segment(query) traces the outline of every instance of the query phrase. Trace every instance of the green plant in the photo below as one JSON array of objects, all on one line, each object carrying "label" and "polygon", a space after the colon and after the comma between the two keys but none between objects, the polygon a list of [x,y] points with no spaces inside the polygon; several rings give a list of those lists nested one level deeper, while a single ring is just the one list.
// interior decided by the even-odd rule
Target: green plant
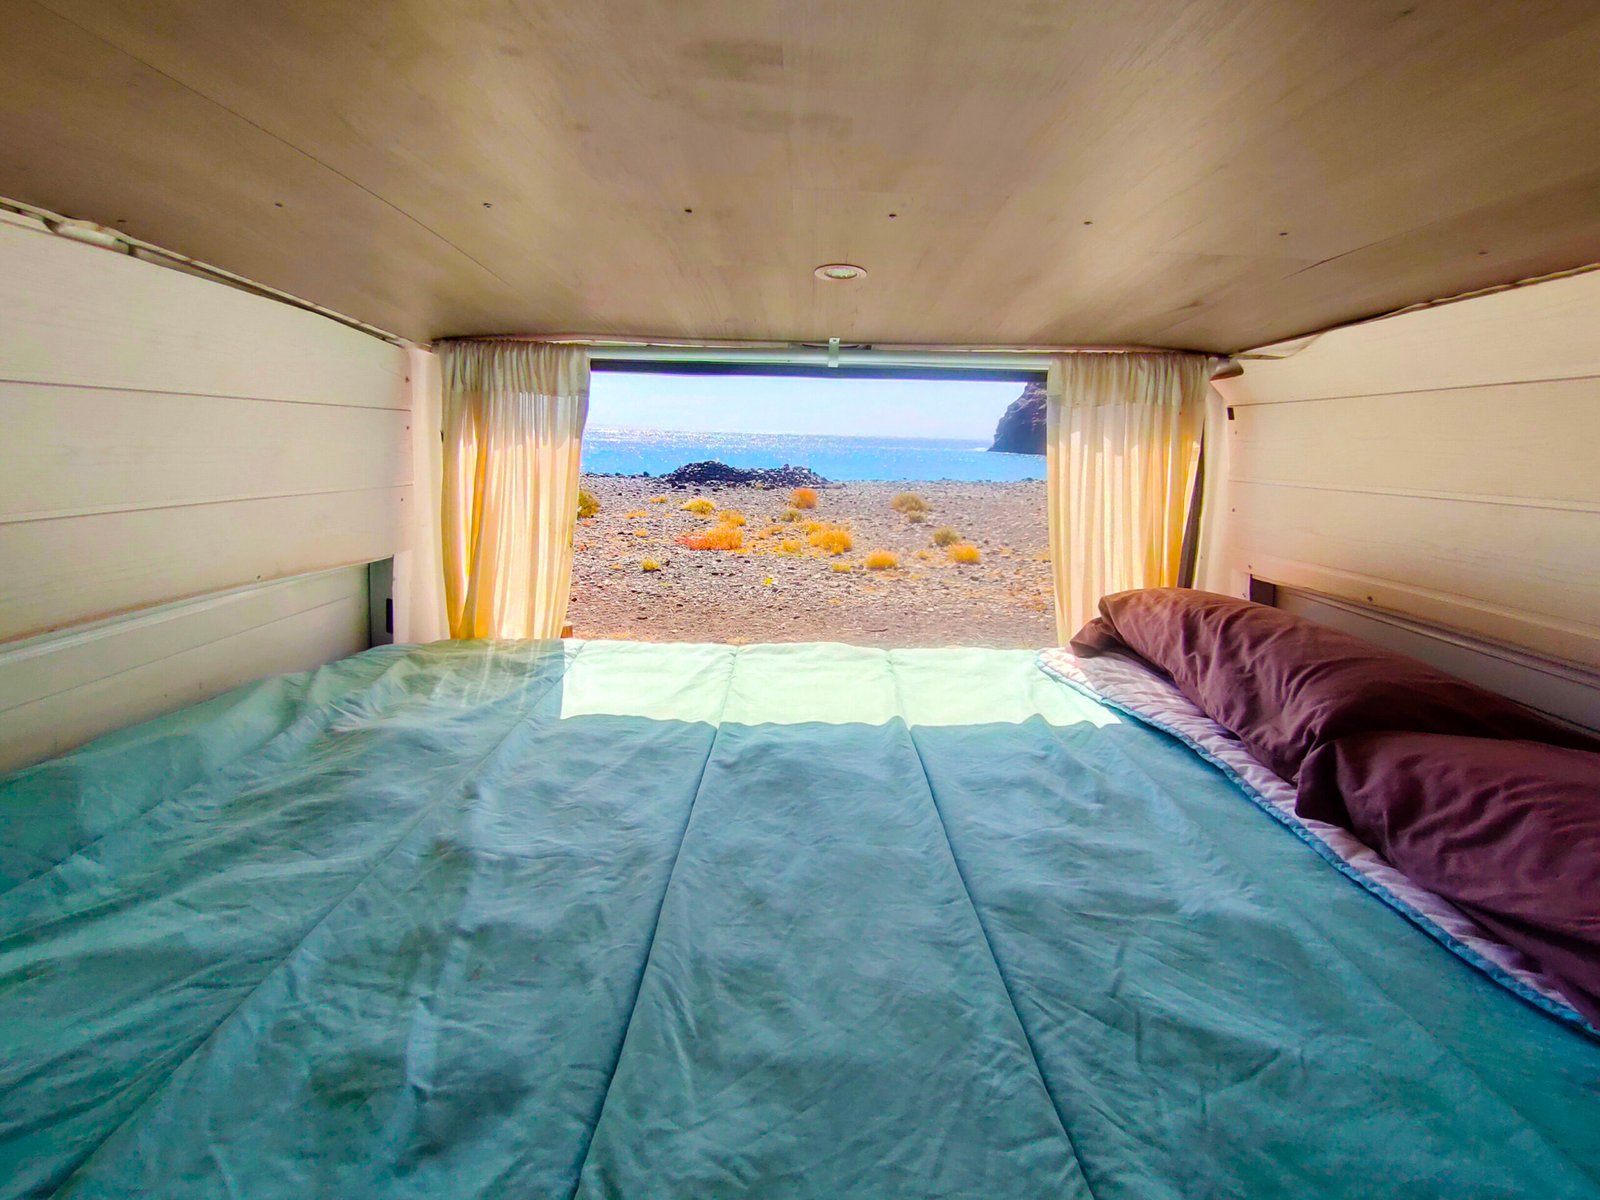
[{"label": "green plant", "polygon": [[962,540],[959,532],[950,527],[941,527],[933,532],[932,541],[934,545],[942,548],[956,544]]},{"label": "green plant", "polygon": [[913,512],[926,513],[931,508],[925,499],[914,493],[899,493],[890,502],[890,507],[895,511],[908,515]]},{"label": "green plant", "polygon": [[580,489],[578,497],[577,516],[581,518],[588,518],[597,514],[601,510],[601,505],[597,497],[587,489]]}]

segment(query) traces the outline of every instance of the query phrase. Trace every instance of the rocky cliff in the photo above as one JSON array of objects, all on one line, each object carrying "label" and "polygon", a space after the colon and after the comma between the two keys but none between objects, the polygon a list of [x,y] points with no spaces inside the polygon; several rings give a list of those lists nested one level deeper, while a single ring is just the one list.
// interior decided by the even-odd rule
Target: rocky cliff
[{"label": "rocky cliff", "polygon": [[1046,394],[1043,382],[1028,383],[1021,395],[1006,408],[997,425],[991,451],[1025,454],[1044,455],[1046,447]]}]

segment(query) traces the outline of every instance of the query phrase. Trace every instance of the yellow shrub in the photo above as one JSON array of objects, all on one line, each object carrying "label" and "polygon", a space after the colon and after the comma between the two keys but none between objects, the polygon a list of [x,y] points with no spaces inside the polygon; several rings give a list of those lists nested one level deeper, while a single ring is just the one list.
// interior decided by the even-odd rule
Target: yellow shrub
[{"label": "yellow shrub", "polygon": [[915,552],[914,557],[921,561],[931,561],[936,557],[933,553],[926,549],[920,549]]},{"label": "yellow shrub", "polygon": [[842,554],[852,549],[853,541],[849,531],[835,527],[826,527],[810,533],[808,540],[811,545],[831,555]]},{"label": "yellow shrub", "polygon": [[947,547],[962,541],[959,532],[950,527],[941,527],[933,532],[932,537],[933,544],[940,547]]},{"label": "yellow shrub", "polygon": [[681,504],[679,509],[699,515],[707,515],[715,511],[716,505],[711,500],[700,497],[696,497]]},{"label": "yellow shrub", "polygon": [[655,572],[661,570],[661,564],[655,560],[647,558],[641,561],[640,566],[641,571],[648,572]]},{"label": "yellow shrub", "polygon": [[794,538],[785,538],[779,542],[776,548],[777,553],[792,555],[803,553],[804,543]]},{"label": "yellow shrub", "polygon": [[854,564],[847,562],[839,562],[830,564],[832,571],[842,573],[849,572],[854,569]]},{"label": "yellow shrub", "polygon": [[930,507],[926,500],[914,493],[899,493],[890,502],[890,507],[895,511],[908,515],[913,512],[920,513],[926,513]]},{"label": "yellow shrub", "polygon": [[601,506],[597,497],[587,489],[580,489],[578,498],[577,515],[580,519],[591,517],[600,511]]},{"label": "yellow shrub", "polygon": [[798,508],[790,507],[783,510],[779,515],[777,521],[785,523],[791,523],[799,521],[802,515]]},{"label": "yellow shrub", "polygon": [[745,516],[737,510],[731,509],[724,509],[718,513],[718,520],[723,524],[736,527],[744,526],[746,522]]},{"label": "yellow shrub", "polygon": [[969,565],[981,562],[981,552],[977,547],[969,543],[959,543],[950,546],[947,551],[950,561],[957,564]]},{"label": "yellow shrub", "polygon": [[812,488],[803,487],[794,489],[791,493],[791,503],[795,509],[814,509],[818,502],[818,493]]},{"label": "yellow shrub", "polygon": [[665,495],[651,497],[648,503],[655,504],[666,504],[668,499]]},{"label": "yellow shrub", "polygon": [[743,535],[737,527],[723,525],[717,525],[701,533],[683,535],[677,539],[678,543],[692,550],[714,550],[731,551],[743,549]]},{"label": "yellow shrub", "polygon": [[906,520],[910,523],[916,524],[925,522],[927,518],[927,514],[919,510],[915,510],[904,513]]},{"label": "yellow shrub", "polygon": [[876,571],[897,568],[899,564],[897,556],[889,551],[878,550],[869,553],[864,560],[867,569]]},{"label": "yellow shrub", "polygon": [[651,537],[649,529],[642,527],[635,527],[632,534],[637,537]]},{"label": "yellow shrub", "polygon": [[625,519],[632,520],[646,517],[649,514],[644,510],[637,510],[625,514]]}]

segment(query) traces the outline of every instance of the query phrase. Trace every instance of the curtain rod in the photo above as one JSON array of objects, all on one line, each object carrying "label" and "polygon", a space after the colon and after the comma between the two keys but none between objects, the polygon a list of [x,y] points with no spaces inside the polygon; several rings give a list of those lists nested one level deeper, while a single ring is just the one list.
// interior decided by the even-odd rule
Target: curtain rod
[{"label": "curtain rod", "polygon": [[[918,344],[841,345],[836,340],[828,344],[724,341],[692,341],[688,339],[630,339],[609,337],[494,335],[482,338],[440,339],[588,345],[593,362],[719,363],[846,368],[939,368],[949,370],[999,370],[1047,372],[1053,355],[1079,353],[1174,353],[1167,349],[1144,346],[942,346]],[[1240,368],[1225,356],[1207,354],[1214,373],[1237,374]]]}]

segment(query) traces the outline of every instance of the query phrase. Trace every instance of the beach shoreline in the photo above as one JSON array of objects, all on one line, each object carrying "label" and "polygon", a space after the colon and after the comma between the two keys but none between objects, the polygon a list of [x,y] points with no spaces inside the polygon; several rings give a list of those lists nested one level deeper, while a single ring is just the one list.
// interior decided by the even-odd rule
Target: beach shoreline
[{"label": "beach shoreline", "polygon": [[[570,621],[575,637],[734,643],[824,641],[891,647],[958,645],[1036,648],[1054,644],[1055,634],[1042,481],[972,482],[946,480],[833,482],[818,487],[816,508],[792,513],[789,489],[739,485],[673,488],[659,476],[584,474],[583,485],[599,503],[599,511],[577,524]],[[740,513],[739,549],[693,550],[680,543],[726,524],[722,510]],[[948,527],[977,551],[977,563],[957,563],[933,533]],[[929,506],[920,523],[890,507],[901,493],[914,493]],[[894,567],[870,571],[865,564],[873,551],[895,557]],[[844,530],[850,548],[833,554],[828,530]],[[710,501],[714,511],[698,515],[681,507],[694,498]]]}]

